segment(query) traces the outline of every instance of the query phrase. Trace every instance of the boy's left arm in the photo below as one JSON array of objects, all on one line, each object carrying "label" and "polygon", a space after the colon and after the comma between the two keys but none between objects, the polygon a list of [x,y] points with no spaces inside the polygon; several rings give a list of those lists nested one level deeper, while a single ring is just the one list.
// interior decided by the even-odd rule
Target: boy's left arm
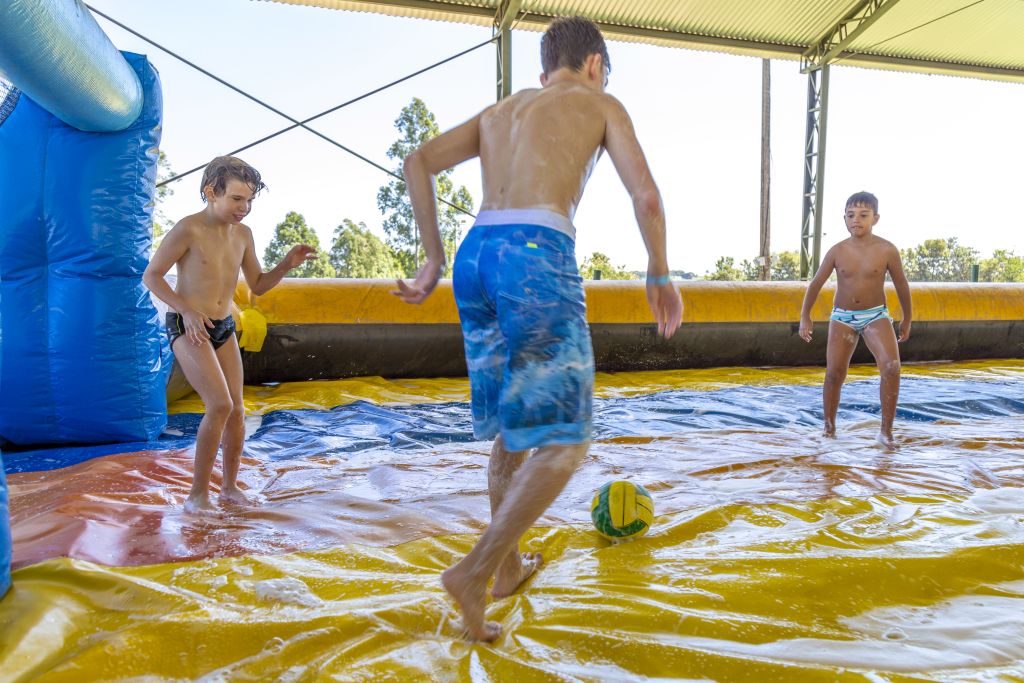
[{"label": "boy's left arm", "polygon": [[906,277],[898,249],[893,245],[888,263],[888,270],[898,297],[903,314],[900,326],[899,342],[904,342],[910,338],[912,317],[912,304],[909,283]]},{"label": "boy's left arm", "polygon": [[241,267],[244,278],[252,293],[258,296],[264,294],[278,284],[290,270],[300,265],[316,256],[316,250],[308,245],[295,245],[274,268],[267,272],[263,271],[255,253],[254,241],[250,230],[247,235],[247,243],[243,256]]}]

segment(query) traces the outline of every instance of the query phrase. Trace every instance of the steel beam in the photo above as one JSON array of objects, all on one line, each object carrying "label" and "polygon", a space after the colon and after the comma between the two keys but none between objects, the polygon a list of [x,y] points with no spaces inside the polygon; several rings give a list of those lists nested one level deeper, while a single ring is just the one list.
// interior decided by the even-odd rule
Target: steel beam
[{"label": "steel beam", "polygon": [[809,73],[830,63],[838,56],[845,51],[850,44],[886,12],[897,4],[898,0],[865,0],[860,3],[835,24],[814,44],[809,47],[801,56],[801,73]]},{"label": "steel beam", "polygon": [[497,37],[497,73],[496,94],[498,101],[511,94],[512,81],[511,44],[511,27],[522,5],[522,0],[503,0],[499,3],[494,20],[494,30]]},{"label": "steel beam", "polygon": [[806,279],[816,272],[820,264],[821,234],[828,101],[829,67],[827,63],[823,68],[812,71],[808,74],[807,109],[804,160],[804,181],[800,259],[801,278]]}]

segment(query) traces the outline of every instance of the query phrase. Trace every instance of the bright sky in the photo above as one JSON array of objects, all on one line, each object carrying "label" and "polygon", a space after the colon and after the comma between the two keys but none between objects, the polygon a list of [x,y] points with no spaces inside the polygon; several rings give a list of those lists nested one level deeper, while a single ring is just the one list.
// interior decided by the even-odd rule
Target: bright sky
[{"label": "bright sky", "polygon": [[[933,237],[956,237],[988,256],[997,247],[1024,253],[1023,222],[1015,206],[1020,190],[1020,159],[1024,158],[1024,85],[833,66],[827,139],[823,250],[846,235],[842,217],[846,196],[863,189],[879,196],[881,220],[875,231],[905,249]],[[704,274],[721,254],[752,259],[758,252],[761,60],[678,49],[609,42],[613,71],[608,89],[628,108],[664,198],[668,222],[670,267]],[[89,0],[95,7],[292,116],[303,119],[491,37],[487,28],[246,0]],[[299,128],[240,155],[261,172],[270,189],[259,197],[247,222],[253,229],[259,256],[288,210],[301,212],[328,249],[335,227],[345,218],[364,222],[383,237],[375,196],[389,177]],[[97,19],[119,49],[147,54],[162,76],[165,109],[162,147],[176,172],[184,171],[289,125],[286,121],[215,82],[105,20]],[[495,101],[495,49],[489,46],[315,122],[311,126],[390,168],[385,152],[398,135],[392,123],[413,96],[423,99],[446,130]],[[772,250],[796,250],[799,245],[806,82],[795,61],[772,62]],[[578,258],[600,250],[630,269],[646,268],[646,254],[627,198],[607,158],[596,168],[576,217]],[[540,33],[518,31],[513,34],[513,89],[538,86]],[[177,183],[164,211],[173,220],[200,209],[198,173]],[[456,169],[456,184],[465,184],[480,205],[480,166],[475,160]]]}]

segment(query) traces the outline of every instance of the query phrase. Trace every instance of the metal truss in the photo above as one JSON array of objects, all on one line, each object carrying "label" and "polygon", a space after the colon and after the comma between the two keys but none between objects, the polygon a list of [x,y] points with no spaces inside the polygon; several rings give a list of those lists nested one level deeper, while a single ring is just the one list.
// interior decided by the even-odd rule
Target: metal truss
[{"label": "metal truss", "polygon": [[813,45],[801,55],[801,73],[809,73],[831,63],[837,56],[841,55],[851,43],[887,11],[897,4],[898,0],[866,0],[860,3],[843,18],[835,24]]},{"label": "metal truss", "polygon": [[503,0],[499,3],[494,20],[494,31],[497,36],[497,99],[500,100],[510,95],[512,86],[511,39],[511,27],[522,5],[522,0]]},{"label": "metal truss", "polygon": [[800,266],[801,278],[807,279],[818,269],[820,262],[822,207],[824,178],[829,72],[828,64],[821,68],[811,71],[808,75],[807,108],[804,159],[804,176]]}]

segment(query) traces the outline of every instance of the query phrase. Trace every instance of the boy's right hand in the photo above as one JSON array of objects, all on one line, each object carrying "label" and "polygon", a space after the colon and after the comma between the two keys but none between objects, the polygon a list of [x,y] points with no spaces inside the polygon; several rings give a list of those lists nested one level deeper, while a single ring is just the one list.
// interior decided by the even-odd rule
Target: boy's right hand
[{"label": "boy's right hand", "polygon": [[671,338],[681,324],[683,306],[680,294],[676,285],[671,282],[659,285],[648,281],[647,288],[647,297],[650,308],[658,325],[658,333],[666,339]]},{"label": "boy's right hand", "polygon": [[215,326],[206,315],[198,311],[192,309],[181,313],[187,339],[195,346],[200,346],[210,339],[207,328],[214,328]]},{"label": "boy's right hand", "polygon": [[802,316],[800,320],[799,331],[799,336],[806,342],[811,342],[813,331],[813,324],[810,317]]}]

